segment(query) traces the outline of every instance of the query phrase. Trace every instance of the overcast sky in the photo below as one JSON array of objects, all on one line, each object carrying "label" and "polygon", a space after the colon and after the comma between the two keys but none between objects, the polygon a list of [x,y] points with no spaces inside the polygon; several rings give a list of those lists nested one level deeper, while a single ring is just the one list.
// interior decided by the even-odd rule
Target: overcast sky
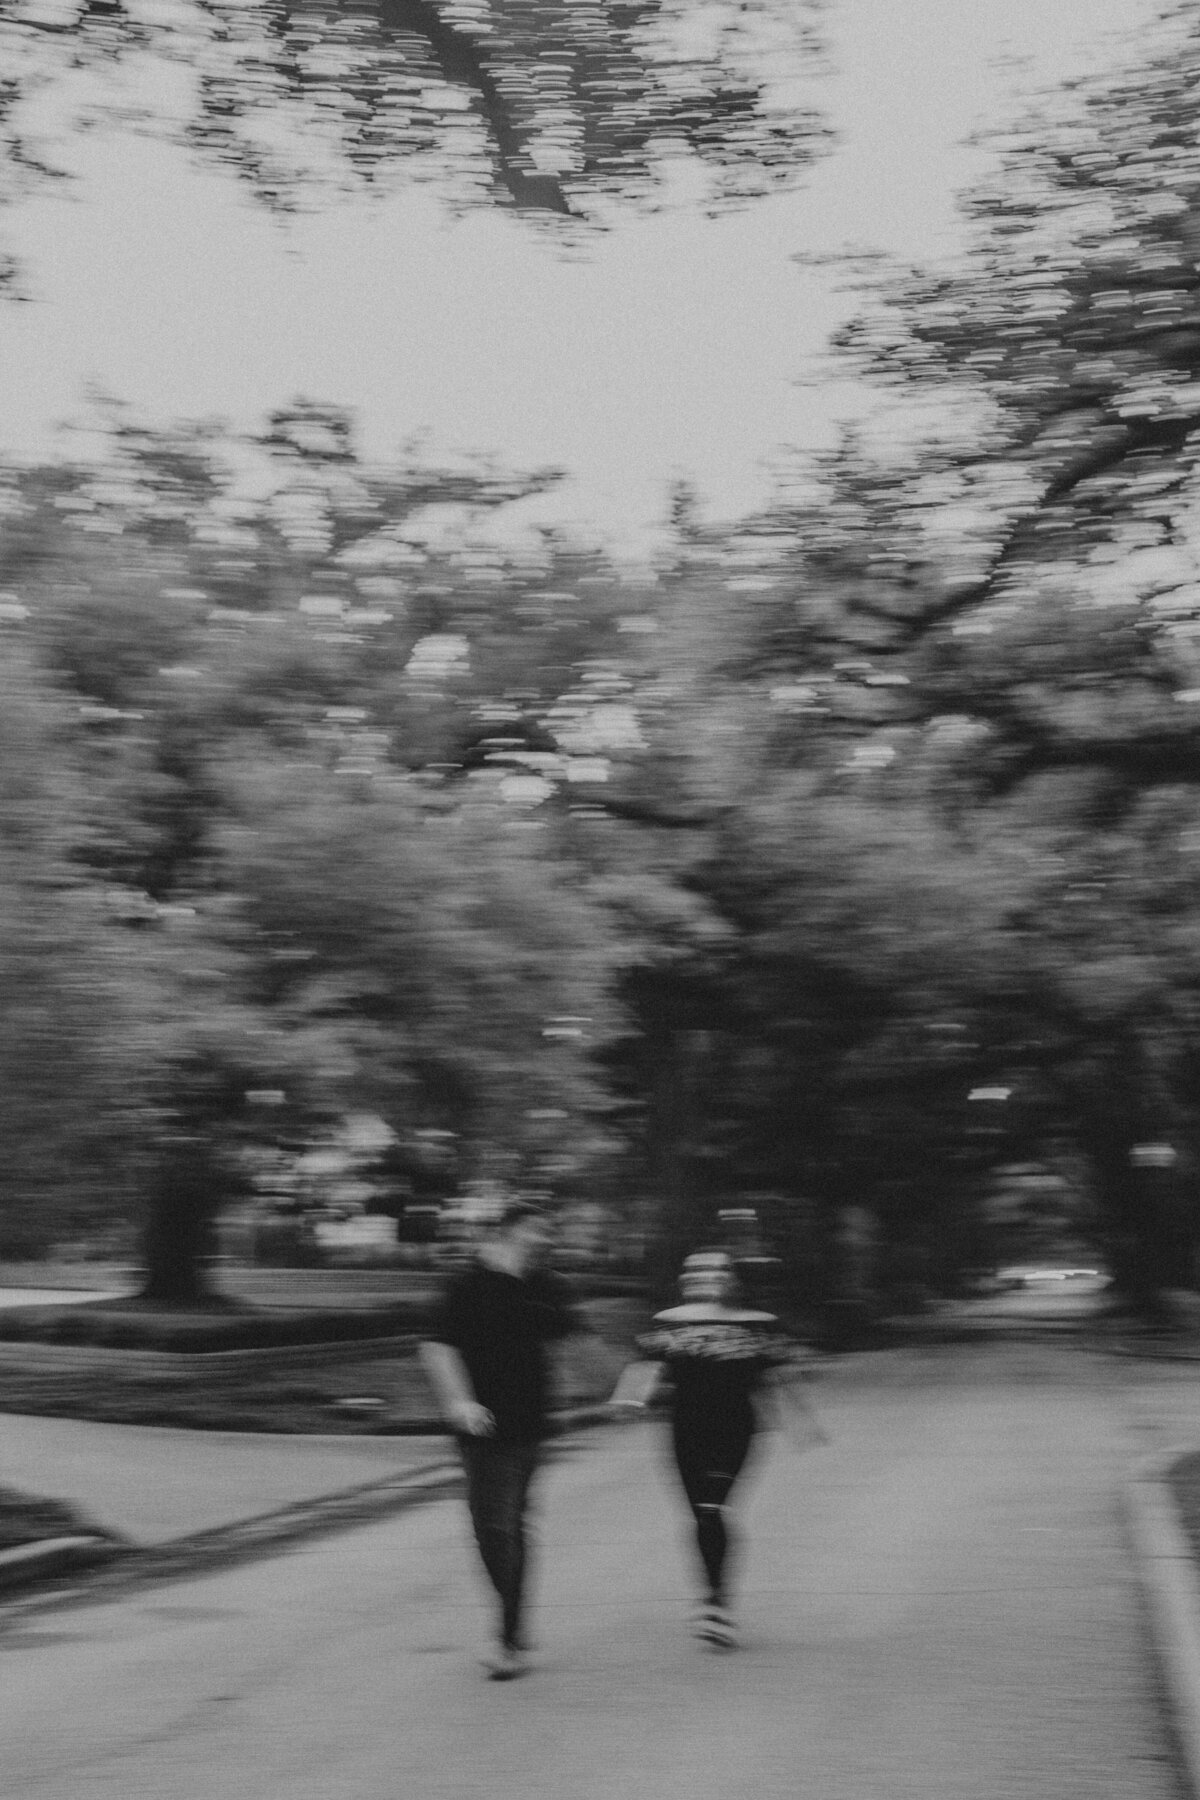
[{"label": "overcast sky", "polygon": [[671,478],[692,477],[713,513],[732,516],[765,496],[770,456],[782,445],[821,442],[839,399],[796,381],[844,305],[828,280],[796,266],[796,251],[831,251],[850,241],[923,256],[954,240],[953,193],[973,167],[960,142],[979,123],[1002,115],[1017,76],[1004,57],[1027,58],[1025,81],[1063,79],[1094,61],[1105,34],[1153,17],[1155,0],[834,0],[829,13],[836,72],[824,94],[842,143],[800,192],[718,221],[676,215],[631,222],[568,261],[507,215],[448,222],[425,194],[372,208],[344,203],[285,232],[250,205],[229,177],[196,171],[179,155],[128,137],[89,141],[76,198],[26,205],[16,222],[38,297],[33,305],[0,307],[0,450],[41,455],[53,449],[56,422],[80,414],[85,383],[95,382],[156,418],[220,414],[242,429],[297,391],[355,406],[369,450],[383,454],[420,431],[436,446],[491,451],[519,466],[561,464],[573,479],[545,511],[593,524],[604,535],[635,543],[661,514]]}]

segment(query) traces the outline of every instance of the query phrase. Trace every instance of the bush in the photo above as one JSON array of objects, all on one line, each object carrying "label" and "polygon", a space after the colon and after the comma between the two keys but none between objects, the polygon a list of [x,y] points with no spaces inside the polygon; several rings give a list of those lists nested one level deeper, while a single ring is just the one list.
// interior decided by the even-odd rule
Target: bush
[{"label": "bush", "polygon": [[355,1311],[233,1311],[216,1314],[169,1314],[119,1301],[6,1309],[0,1312],[0,1340],[193,1354],[366,1340],[416,1333],[422,1325],[426,1309],[414,1304]]}]

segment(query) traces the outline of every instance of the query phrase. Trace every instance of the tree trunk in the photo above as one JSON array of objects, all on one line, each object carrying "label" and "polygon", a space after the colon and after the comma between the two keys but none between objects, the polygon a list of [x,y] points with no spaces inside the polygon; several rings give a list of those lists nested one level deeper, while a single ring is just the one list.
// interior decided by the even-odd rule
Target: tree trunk
[{"label": "tree trunk", "polygon": [[215,1223],[221,1201],[221,1189],[198,1140],[168,1149],[160,1166],[143,1234],[145,1274],[141,1295],[164,1306],[182,1308],[212,1304],[217,1297],[210,1280],[208,1262],[215,1248]]},{"label": "tree trunk", "polygon": [[647,1269],[652,1299],[662,1306],[676,1296],[675,1285],[683,1256],[698,1246],[707,1222],[695,1185],[695,1156],[699,1119],[699,1083],[708,1041],[706,1031],[665,1028],[647,1042],[650,1076],[646,1140],[646,1163],[652,1198],[653,1227],[647,1250]]},{"label": "tree trunk", "polygon": [[1090,1110],[1086,1148],[1095,1182],[1101,1221],[1100,1234],[1117,1294],[1134,1313],[1153,1321],[1161,1315],[1163,1289],[1185,1284],[1179,1224],[1178,1182],[1173,1170],[1136,1166],[1135,1146],[1171,1138],[1161,1127],[1163,1104],[1146,1072],[1140,1045],[1131,1032],[1117,1037],[1103,1083]]}]

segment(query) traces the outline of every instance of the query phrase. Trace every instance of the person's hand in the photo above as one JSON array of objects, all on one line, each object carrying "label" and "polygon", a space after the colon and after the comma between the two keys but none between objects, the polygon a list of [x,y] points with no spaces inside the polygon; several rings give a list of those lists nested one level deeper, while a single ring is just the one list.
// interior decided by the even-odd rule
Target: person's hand
[{"label": "person's hand", "polygon": [[488,1408],[475,1401],[456,1401],[450,1409],[450,1422],[456,1431],[469,1436],[489,1436],[495,1431],[495,1423],[494,1416]]}]

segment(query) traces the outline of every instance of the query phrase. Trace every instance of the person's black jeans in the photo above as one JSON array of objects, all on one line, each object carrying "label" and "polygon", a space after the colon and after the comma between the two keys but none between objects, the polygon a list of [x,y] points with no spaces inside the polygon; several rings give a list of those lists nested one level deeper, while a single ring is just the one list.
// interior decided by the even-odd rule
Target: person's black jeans
[{"label": "person's black jeans", "polygon": [[723,1606],[727,1601],[727,1569],[732,1540],[725,1508],[732,1489],[750,1453],[754,1432],[752,1421],[731,1421],[724,1429],[698,1428],[676,1420],[672,1437],[675,1462],[695,1522],[696,1544],[708,1585],[710,1602]]},{"label": "person's black jeans", "polygon": [[474,1534],[487,1573],[500,1600],[501,1640],[508,1648],[520,1648],[527,1554],[526,1514],[531,1483],[540,1459],[540,1445],[535,1442],[508,1443],[487,1437],[463,1436],[458,1441],[466,1475],[468,1505]]}]

